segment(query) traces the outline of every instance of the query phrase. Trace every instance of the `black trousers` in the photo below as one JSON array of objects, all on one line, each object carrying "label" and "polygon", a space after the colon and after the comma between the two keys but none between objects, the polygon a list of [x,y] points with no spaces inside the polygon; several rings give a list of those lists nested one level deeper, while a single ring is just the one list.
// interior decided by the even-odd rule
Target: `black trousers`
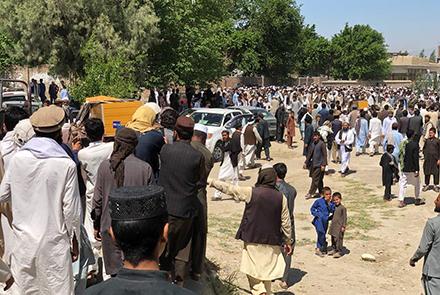
[{"label": "black trousers", "polygon": [[270,152],[269,147],[270,149],[270,143],[269,138],[266,143],[266,140],[261,143],[257,143],[256,147],[256,151],[255,153],[257,158],[261,159],[261,153],[263,148],[264,146],[264,148],[266,159],[269,159],[270,157]]},{"label": "black trousers", "polygon": [[310,196],[315,194],[317,189],[318,189],[319,193],[321,193],[323,189],[324,184],[323,186],[324,171],[321,171],[321,167],[315,167],[310,169],[310,176],[312,179],[309,191]]},{"label": "black trousers", "polygon": [[279,141],[283,141],[284,133],[285,129],[284,125],[278,124],[277,123],[276,136],[276,140]]},{"label": "black trousers", "polygon": [[384,198],[389,199],[391,198],[391,184],[386,184],[385,187]]},{"label": "black trousers", "polygon": [[203,267],[206,254],[207,234],[208,229],[207,216],[207,194],[206,189],[200,189],[198,193],[199,205],[198,215],[194,219],[193,233],[192,242],[191,253],[192,261],[191,265],[192,273],[199,274],[203,273]]},{"label": "black trousers", "polygon": [[160,258],[160,269],[165,271],[174,272],[175,262],[175,258],[180,250],[186,247],[191,238],[193,230],[193,218],[181,218],[173,216],[169,216],[168,221],[169,225],[168,230],[168,242],[166,250]]},{"label": "black trousers", "polygon": [[429,174],[425,175],[425,185],[429,185],[430,181],[430,176],[432,175],[433,177],[434,183],[435,185],[439,185],[439,174],[437,173],[438,174]]}]

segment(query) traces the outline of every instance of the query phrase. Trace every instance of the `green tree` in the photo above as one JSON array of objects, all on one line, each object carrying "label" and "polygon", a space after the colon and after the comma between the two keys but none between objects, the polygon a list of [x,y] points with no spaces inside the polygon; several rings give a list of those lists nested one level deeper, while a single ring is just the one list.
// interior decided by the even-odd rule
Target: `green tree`
[{"label": "green tree", "polygon": [[207,82],[216,81],[226,73],[226,51],[227,39],[233,28],[233,23],[229,11],[231,1],[199,0],[195,1],[191,0],[153,0],[154,10],[159,19],[158,27],[160,31],[159,38],[160,42],[156,44],[150,49],[149,84],[153,86],[165,86],[171,83],[183,85],[190,85],[203,84]]},{"label": "green tree", "polygon": [[390,67],[390,62],[388,59],[387,48],[382,34],[367,25],[357,25],[350,27],[347,23],[342,30],[332,38],[332,46],[334,53],[333,63],[331,72],[333,77],[337,79],[356,79],[369,80],[384,79],[389,75]]},{"label": "green tree", "polygon": [[311,26],[306,26],[302,33],[302,53],[300,73],[302,75],[316,76],[323,75],[328,75],[330,70],[332,58],[332,49],[331,42],[325,38],[317,34],[315,30],[315,26],[313,25]]},{"label": "green tree", "polygon": [[11,67],[15,64],[16,64],[16,59],[14,55],[14,47],[15,45],[11,39],[4,32],[0,31],[0,77],[2,77],[6,76]]},{"label": "green tree", "polygon": [[419,54],[419,57],[422,58],[426,58],[425,54],[425,50],[423,48]]},{"label": "green tree", "polygon": [[229,71],[239,70],[246,76],[252,76],[261,71],[261,57],[259,53],[258,54],[258,49],[261,45],[261,41],[260,34],[254,31],[247,29],[238,29],[234,30],[231,36],[228,40],[228,58],[230,62],[229,65]]},{"label": "green tree", "polygon": [[[87,97],[102,95],[112,96],[120,98],[132,98],[133,94],[136,88],[133,63],[129,60],[127,52],[119,50],[122,41],[115,32],[107,17],[102,16],[92,35],[83,47],[80,53],[84,61],[84,75],[71,86],[71,93],[74,99],[82,101]],[[103,36],[102,32],[107,32]]]},{"label": "green tree", "polygon": [[435,50],[433,50],[429,58],[429,61],[435,63],[436,61],[436,55]]},{"label": "green tree", "polygon": [[9,0],[2,0],[0,4],[0,25],[17,43],[17,55],[21,63],[32,66],[46,63],[50,64],[53,72],[64,76],[81,77],[84,73],[84,60],[81,55],[81,49],[88,41],[101,15],[108,17],[115,30],[123,41],[121,49],[130,53],[129,57],[137,61],[136,77],[138,81],[146,80],[147,71],[145,66],[147,57],[146,52],[157,34],[157,19],[149,1],[137,0],[114,1],[98,0],[79,0],[75,1],[65,0],[23,0],[19,1]]},{"label": "green tree", "polygon": [[255,0],[254,8],[250,15],[248,25],[250,29],[258,33],[261,39],[261,45],[256,49],[260,57],[261,73],[274,78],[280,82],[286,79],[292,74],[299,69],[300,47],[301,34],[303,25],[303,18],[300,13],[300,10],[295,1],[289,0]]}]

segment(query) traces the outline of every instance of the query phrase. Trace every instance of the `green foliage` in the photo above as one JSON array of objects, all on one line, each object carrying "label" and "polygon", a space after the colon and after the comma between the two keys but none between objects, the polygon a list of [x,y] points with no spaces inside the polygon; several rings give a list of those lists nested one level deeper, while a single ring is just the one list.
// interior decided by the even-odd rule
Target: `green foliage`
[{"label": "green foliage", "polygon": [[132,98],[133,93],[136,89],[135,78],[135,68],[129,57],[129,51],[122,49],[123,41],[115,31],[107,16],[101,16],[98,20],[95,28],[91,36],[80,52],[81,57],[84,61],[84,75],[72,85],[71,90],[72,97],[77,100],[82,101],[87,97],[102,95],[111,96],[121,98]]},{"label": "green foliage", "polygon": [[259,34],[249,29],[239,29],[234,31],[229,39],[228,50],[228,56],[230,60],[229,71],[239,70],[246,76],[255,74],[260,72],[261,68],[261,56],[257,51],[261,44],[261,39]]},{"label": "green foliage", "polygon": [[0,31],[0,77],[4,77],[10,69],[16,62],[16,60],[14,54],[15,49],[14,47],[15,45],[11,39],[4,33]]},{"label": "green foliage", "polygon": [[382,34],[373,29],[367,25],[356,25],[351,27],[346,24],[343,30],[332,38],[332,44],[334,55],[332,70],[332,76],[337,79],[354,79],[369,80],[382,79],[388,76],[390,69],[390,63],[387,54],[387,48]]},{"label": "green foliage", "polygon": [[433,50],[429,58],[429,61],[435,63],[436,61],[436,55],[435,50]]},{"label": "green foliage", "polygon": [[249,20],[249,27],[260,35],[261,41],[261,45],[257,50],[260,57],[261,73],[281,81],[285,80],[299,68],[299,52],[303,20],[299,8],[293,0],[255,0],[256,8],[251,14]]},{"label": "green foliage", "polygon": [[47,63],[51,65],[53,72],[62,76],[81,77],[84,73],[85,66],[81,51],[89,39],[101,16],[106,16],[121,39],[121,49],[130,53],[129,57],[138,60],[137,80],[145,80],[146,73],[145,66],[146,52],[151,44],[155,40],[157,19],[149,2],[138,0],[112,1],[100,0],[23,0],[19,1],[9,0],[2,0],[0,4],[0,17],[3,21],[0,25],[17,43],[17,54],[21,63],[31,66]]},{"label": "green foliage", "polygon": [[318,35],[315,30],[315,25],[311,26],[306,26],[302,33],[302,61],[300,71],[301,75],[315,76],[324,75],[328,75],[330,70],[331,64],[332,55],[333,55],[331,43],[330,41],[323,37]]},{"label": "green foliage", "polygon": [[419,54],[419,57],[422,58],[426,58],[425,51],[423,48]]},{"label": "green foliage", "polygon": [[[237,70],[245,75],[267,75],[280,84],[294,74],[317,76],[332,74],[335,78],[352,79],[380,79],[388,75],[389,67],[383,35],[367,26],[359,25],[352,27],[347,26],[330,41],[316,33],[314,26],[304,26],[300,9],[295,0],[127,0],[118,1],[98,0],[1,0],[0,5],[0,32],[4,32],[7,38],[0,34],[0,72],[12,62],[32,66],[49,63],[54,74],[71,78],[75,83],[74,92],[80,97],[101,94],[128,96],[131,90],[142,86],[195,85],[205,85]],[[120,82],[115,78],[117,74],[121,74]]]},{"label": "green foliage", "polygon": [[199,0],[195,1],[191,0],[153,0],[155,13],[160,19],[158,24],[160,32],[159,37],[161,42],[152,47],[150,51],[150,73],[148,81],[150,85],[164,86],[172,83],[190,85],[201,84],[217,80],[226,73],[226,63],[225,48],[229,34],[232,30],[233,26],[228,10],[230,1]]}]

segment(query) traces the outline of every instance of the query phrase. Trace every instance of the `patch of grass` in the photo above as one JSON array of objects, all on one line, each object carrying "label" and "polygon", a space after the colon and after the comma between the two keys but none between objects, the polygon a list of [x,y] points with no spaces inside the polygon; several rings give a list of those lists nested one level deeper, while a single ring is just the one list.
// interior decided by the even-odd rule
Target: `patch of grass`
[{"label": "patch of grass", "polygon": [[[380,209],[384,219],[394,214],[394,212],[388,212],[387,208],[383,200],[382,196],[375,193],[375,188],[371,186],[367,186],[358,180],[352,179],[344,179],[345,187],[341,190],[343,194],[343,203],[347,209],[348,217],[348,225],[347,232],[345,235],[347,239],[358,240],[370,240],[375,238],[368,235],[368,231],[369,231],[380,226],[380,222],[376,221],[372,216],[372,211]],[[380,188],[383,186],[379,186],[376,188]]]},{"label": "patch of grass", "polygon": [[350,231],[348,230],[344,235],[344,240],[356,240],[367,241],[374,240],[377,239],[373,237],[359,231]]},{"label": "patch of grass", "polygon": [[231,294],[234,295],[238,295],[239,293],[239,288],[235,283],[237,272],[233,272],[225,277],[226,278],[222,279],[217,276],[213,276],[209,278],[209,281],[214,294],[219,295],[227,295]]},{"label": "patch of grass", "polygon": [[209,274],[207,278],[210,288],[213,294],[218,295],[226,295],[230,294],[234,295],[238,295],[240,288],[236,284],[237,272],[235,271],[227,275],[223,278],[220,278],[217,274],[220,269],[219,265],[217,265],[215,261],[208,261],[207,266],[209,270]]},{"label": "patch of grass", "polygon": [[299,247],[309,245],[311,245],[315,243],[313,240],[306,238],[302,238],[304,239],[298,240],[296,242],[295,247]]},{"label": "patch of grass", "polygon": [[348,229],[352,228],[361,230],[366,231],[368,231],[375,228],[380,224],[373,219],[372,219],[370,215],[365,210],[361,210],[351,215],[348,219]]},{"label": "patch of grass", "polygon": [[216,237],[223,238],[226,236],[229,237],[234,237],[240,223],[240,220],[235,218],[230,217],[210,216],[208,220],[208,226],[209,232],[210,234],[214,234]]}]

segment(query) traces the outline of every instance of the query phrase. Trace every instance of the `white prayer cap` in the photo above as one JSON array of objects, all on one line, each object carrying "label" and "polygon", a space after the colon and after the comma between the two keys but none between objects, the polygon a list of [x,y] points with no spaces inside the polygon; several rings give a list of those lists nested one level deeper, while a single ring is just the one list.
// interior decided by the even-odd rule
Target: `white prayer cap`
[{"label": "white prayer cap", "polygon": [[156,115],[160,113],[161,112],[161,108],[160,107],[157,103],[152,102],[148,102],[144,104],[146,105],[144,106],[147,106],[152,109],[155,113]]},{"label": "white prayer cap", "polygon": [[30,121],[30,119],[25,119],[18,122],[13,131],[13,140],[16,145],[20,147],[21,147],[26,143],[33,137],[35,136],[35,132],[32,125]]},{"label": "white prayer cap", "polygon": [[208,134],[208,130],[207,126],[197,123],[194,126],[194,131],[197,131],[195,130],[202,132],[206,134]]}]

